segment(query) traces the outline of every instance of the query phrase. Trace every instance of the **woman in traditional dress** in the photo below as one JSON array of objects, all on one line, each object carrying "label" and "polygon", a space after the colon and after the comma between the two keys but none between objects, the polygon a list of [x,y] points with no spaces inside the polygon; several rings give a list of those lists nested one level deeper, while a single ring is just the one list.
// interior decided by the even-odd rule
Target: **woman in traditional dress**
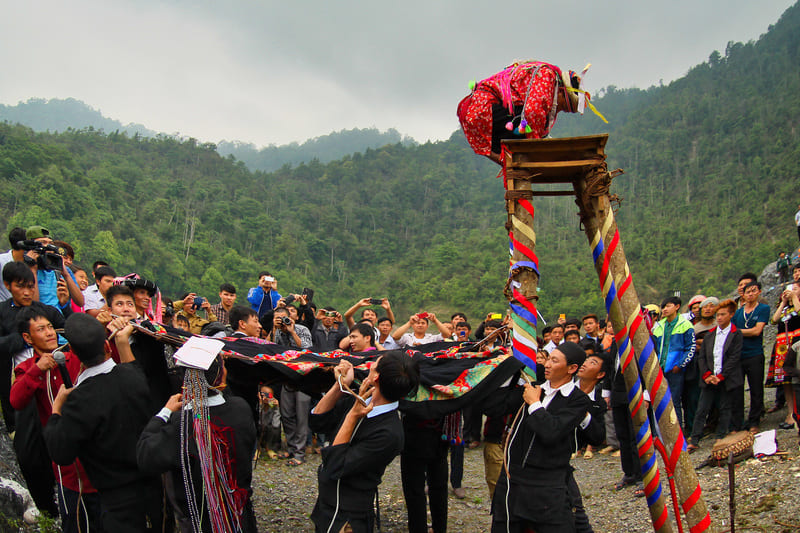
[{"label": "woman in traditional dress", "polygon": [[778,426],[782,429],[793,429],[795,422],[796,412],[793,389],[791,381],[784,371],[784,362],[788,349],[795,341],[800,340],[800,285],[796,284],[782,293],[776,309],[771,319],[772,323],[777,324],[778,330],[770,361],[766,382],[766,387],[783,387],[787,404],[790,408],[784,421]]}]

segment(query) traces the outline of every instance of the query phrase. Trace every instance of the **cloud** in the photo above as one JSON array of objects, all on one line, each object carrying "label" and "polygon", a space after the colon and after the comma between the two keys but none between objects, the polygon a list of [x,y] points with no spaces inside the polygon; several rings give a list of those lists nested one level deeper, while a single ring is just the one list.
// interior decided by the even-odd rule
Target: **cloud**
[{"label": "cloud", "polygon": [[9,45],[0,49],[2,96],[7,105],[33,97],[75,97],[124,122],[137,122],[157,130],[194,136],[205,141],[240,139],[261,144],[297,141],[347,127],[394,127],[421,140],[446,138],[458,127],[454,111],[470,80],[485,78],[517,59],[539,59],[577,70],[588,62],[594,63],[586,84],[595,89],[608,85],[645,87],[678,78],[729,41],[755,40],[791,3],[786,1],[760,5],[742,0],[652,2],[613,0],[604,3],[523,1],[513,0],[500,4],[470,0],[410,1],[399,3],[312,0],[292,2],[252,1],[221,2],[88,0],[15,3],[5,8],[0,31]]}]

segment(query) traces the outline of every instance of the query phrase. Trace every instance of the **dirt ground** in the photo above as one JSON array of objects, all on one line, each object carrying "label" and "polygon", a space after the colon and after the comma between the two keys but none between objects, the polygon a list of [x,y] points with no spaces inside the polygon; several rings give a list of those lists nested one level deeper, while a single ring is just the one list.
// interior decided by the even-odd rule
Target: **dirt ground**
[{"label": "dirt ground", "polygon": [[[800,459],[797,430],[777,430],[779,449],[786,451],[788,455],[746,460],[736,466],[736,532],[787,532],[800,530]],[[309,455],[305,464],[297,467],[286,466],[285,461],[260,460],[254,473],[254,503],[260,531],[264,533],[293,531],[298,532],[313,532],[313,526],[308,517],[316,499],[316,470],[320,463],[320,455]],[[622,477],[618,458],[597,454],[591,459],[576,458],[572,462],[592,526],[596,532],[650,532],[652,528],[645,498],[634,498],[632,486],[616,492],[613,485]],[[482,447],[466,451],[463,484],[468,496],[459,500],[451,493],[448,512],[448,529],[455,532],[488,532],[490,524],[490,504],[488,490],[484,480]],[[388,468],[379,489],[382,532],[406,532],[406,517],[400,477],[400,462],[398,457]],[[718,532],[730,530],[728,480],[727,468],[706,467],[697,470],[705,501]],[[700,450],[690,456],[696,467],[708,457],[713,439],[703,439]],[[783,410],[767,416],[762,423],[761,430],[776,428],[787,412]],[[661,468],[661,477],[664,494],[669,495],[666,472]],[[772,390],[767,390],[767,407],[771,406]],[[679,531],[673,520],[673,531]]]}]

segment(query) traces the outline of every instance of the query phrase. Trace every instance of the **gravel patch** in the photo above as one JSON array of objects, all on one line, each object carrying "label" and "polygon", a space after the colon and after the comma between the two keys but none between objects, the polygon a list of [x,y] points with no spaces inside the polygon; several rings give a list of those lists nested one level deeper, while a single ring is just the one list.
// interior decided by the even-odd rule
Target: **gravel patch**
[{"label": "gravel patch", "polygon": [[[786,456],[776,456],[763,459],[751,459],[736,465],[736,530],[743,533],[752,531],[775,532],[797,531],[800,527],[800,456],[798,452],[798,436],[796,430],[777,430],[779,449],[789,452]],[[254,473],[254,503],[260,532],[312,532],[314,527],[308,517],[316,499],[316,470],[320,463],[320,455],[308,455],[306,464],[296,467],[287,466],[284,461],[260,460]],[[615,492],[614,485],[622,476],[618,458],[597,454],[591,459],[576,458],[572,463],[593,528],[598,532],[624,533],[653,531],[645,499],[633,497],[634,486]],[[449,530],[457,532],[488,532],[490,528],[490,507],[489,494],[484,479],[482,448],[466,450],[463,483],[468,496],[460,500],[450,493],[448,520]],[[379,489],[382,530],[386,532],[406,532],[406,518],[400,475],[400,461],[398,457],[387,469]],[[706,467],[697,471],[705,500],[718,531],[729,531],[728,477],[726,468]],[[708,457],[714,439],[708,438],[702,441],[699,450],[690,456],[696,467]],[[775,429],[787,412],[783,410],[767,416],[762,423],[762,429]],[[668,505],[671,510],[666,472],[662,468],[660,474]],[[673,521],[673,531],[678,531]]]}]

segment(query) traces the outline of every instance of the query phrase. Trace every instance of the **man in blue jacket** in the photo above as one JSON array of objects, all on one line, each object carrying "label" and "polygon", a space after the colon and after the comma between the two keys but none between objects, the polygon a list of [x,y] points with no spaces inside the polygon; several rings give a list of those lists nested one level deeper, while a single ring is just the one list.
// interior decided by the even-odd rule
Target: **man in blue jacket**
[{"label": "man in blue jacket", "polygon": [[249,289],[247,297],[247,301],[251,304],[252,309],[258,313],[259,318],[271,311],[276,307],[277,303],[281,296],[277,291],[277,281],[269,272],[264,271],[259,274],[258,285]]},{"label": "man in blue jacket", "polygon": [[662,319],[654,325],[652,332],[655,347],[659,355],[659,363],[665,375],[671,394],[673,404],[680,427],[685,427],[683,420],[683,412],[681,402],[684,380],[685,368],[695,355],[695,338],[693,325],[685,318],[680,315],[681,301],[679,297],[674,296],[666,299],[662,302]]}]

